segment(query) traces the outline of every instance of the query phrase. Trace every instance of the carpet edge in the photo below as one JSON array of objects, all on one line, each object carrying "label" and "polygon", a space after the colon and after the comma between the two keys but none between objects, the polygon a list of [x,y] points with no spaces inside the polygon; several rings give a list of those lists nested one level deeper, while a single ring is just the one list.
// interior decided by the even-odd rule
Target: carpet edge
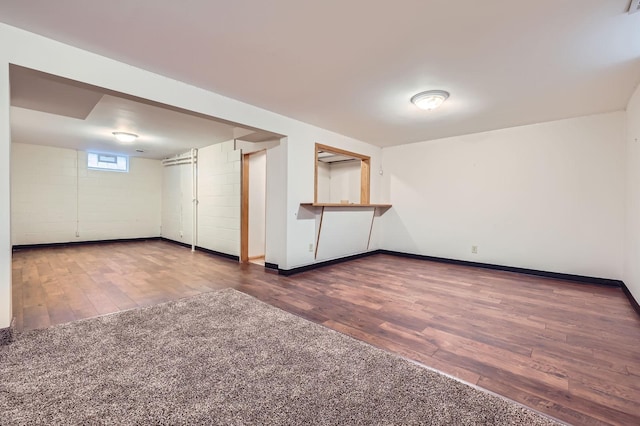
[{"label": "carpet edge", "polygon": [[464,380],[415,360],[413,360],[404,356],[376,346],[370,343],[340,331],[331,328],[321,323],[314,322],[303,317],[267,303],[253,296],[238,290],[231,288],[220,290],[220,292],[239,293],[260,303],[269,307],[294,316],[311,324],[354,340],[373,349],[387,354],[426,370],[430,371],[448,378],[478,391],[515,405],[521,408],[532,412],[537,415],[566,426],[571,426],[570,424],[545,413],[480,386]]},{"label": "carpet edge", "polygon": [[[55,328],[68,326],[71,324],[82,323],[95,320],[102,318],[107,318],[121,314],[128,313],[133,311],[150,309],[172,304],[196,298],[214,293],[221,293],[230,290],[252,297],[244,293],[231,288],[225,288],[223,289],[216,289],[191,296],[187,296],[172,300],[146,306],[139,306],[127,309],[117,311],[69,321],[50,325],[46,327],[21,331],[17,331],[13,326],[5,329],[0,329],[0,346],[2,346],[2,332],[5,330],[11,329],[11,339],[7,344],[11,343],[21,336],[33,332],[40,332]],[[258,299],[259,302],[264,303]]]},{"label": "carpet edge", "polygon": [[5,346],[10,344],[14,340],[15,332],[16,334],[15,327],[15,316],[11,321],[8,327],[0,328],[0,346]]},{"label": "carpet edge", "polygon": [[83,323],[116,316],[134,311],[144,311],[165,306],[178,304],[182,302],[203,298],[216,294],[235,294],[269,308],[294,317],[307,323],[312,327],[318,327],[324,330],[354,341],[371,349],[423,369],[443,376],[465,386],[508,403],[539,416],[562,425],[570,425],[565,422],[554,417],[506,397],[422,363],[404,356],[376,346],[370,343],[325,325],[305,318],[301,316],[272,305],[257,298],[234,288],[215,289],[198,294],[147,306],[136,307],[121,311],[109,313],[53,325],[43,328],[18,332],[14,331],[13,326],[6,329],[0,329],[0,346],[2,346],[2,332],[9,333],[9,343],[23,336],[28,336],[31,332],[35,333],[57,328],[64,328],[72,324]]},{"label": "carpet edge", "polygon": [[[464,380],[442,371],[433,367],[431,367],[418,361],[390,352],[393,355],[417,366],[444,376],[479,391],[498,398],[512,404],[533,412],[536,414],[563,425],[568,426],[572,426],[572,425],[555,417],[528,406],[515,400],[499,394],[476,384]],[[369,343],[365,342],[363,343],[367,344]]]}]

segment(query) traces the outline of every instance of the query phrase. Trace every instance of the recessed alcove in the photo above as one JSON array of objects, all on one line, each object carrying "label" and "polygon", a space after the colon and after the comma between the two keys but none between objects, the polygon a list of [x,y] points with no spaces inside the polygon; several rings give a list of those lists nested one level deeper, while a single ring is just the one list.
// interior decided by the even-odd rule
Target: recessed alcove
[{"label": "recessed alcove", "polygon": [[314,203],[333,204],[368,204],[370,200],[370,157],[360,154],[316,143],[315,148],[315,186]]},{"label": "recessed alcove", "polygon": [[370,204],[370,157],[365,155],[321,144],[315,144],[315,171],[314,202],[301,203],[301,207],[312,210],[316,218],[316,234],[314,259],[319,260],[327,260],[365,252],[370,249],[375,217],[379,216],[392,206],[388,204]]}]

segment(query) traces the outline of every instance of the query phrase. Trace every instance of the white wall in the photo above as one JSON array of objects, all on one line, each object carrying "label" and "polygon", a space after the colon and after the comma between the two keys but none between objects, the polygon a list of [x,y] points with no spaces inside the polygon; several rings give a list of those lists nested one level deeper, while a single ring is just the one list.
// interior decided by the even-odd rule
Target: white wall
[{"label": "white wall", "polygon": [[12,196],[11,201],[12,239],[13,245],[64,242],[75,241],[78,215],[77,154],[76,150],[15,143],[12,145],[11,162],[11,176]]},{"label": "white wall", "polygon": [[266,215],[266,151],[262,151],[254,153],[249,156],[249,209],[248,225],[249,229],[248,236],[248,257],[265,256],[265,237]]},{"label": "white wall", "polygon": [[187,244],[192,244],[193,228],[193,177],[191,164],[179,164],[177,165],[170,165],[163,167],[162,196],[161,235],[165,238]]},{"label": "white wall", "polygon": [[[322,216],[322,222],[321,231],[318,227],[318,234],[316,258],[319,261],[324,261],[366,252],[368,248],[372,222],[374,218],[374,207],[325,207]],[[318,225],[321,221],[317,221]]]},{"label": "white wall", "polygon": [[317,190],[316,199],[318,203],[331,203],[331,167],[329,163],[322,162],[318,162],[317,167]]},{"label": "white wall", "polygon": [[129,172],[124,173],[90,170],[86,167],[86,153],[80,151],[79,162],[79,236],[78,240],[92,240],[155,237],[160,236],[161,210],[162,167],[159,160],[130,157]]},{"label": "white wall", "polygon": [[13,144],[11,159],[12,199],[11,205],[12,225],[12,241],[14,245],[147,237],[160,236],[161,172],[160,161],[130,157],[129,173],[91,170],[87,169],[86,153],[68,149],[25,144]]},{"label": "white wall", "polygon": [[[618,279],[622,276],[622,243],[624,236],[624,112],[615,112],[388,148],[383,149],[385,195],[394,207],[383,216],[382,248],[397,251],[572,274]],[[478,254],[471,254],[471,245],[478,245]]]},{"label": "white wall", "polygon": [[[11,244],[10,195],[11,191],[10,184],[11,152],[9,116],[10,104],[9,67],[6,59],[0,61],[0,328],[5,328],[9,326],[12,320],[11,291]],[[5,34],[0,33],[0,53],[6,43]]]},{"label": "white wall", "polygon": [[[228,141],[222,144],[209,146],[198,151],[198,228],[196,245],[213,250],[233,255],[239,255],[240,221],[240,193],[241,187],[240,152],[234,149],[234,141]],[[258,174],[250,174],[259,180],[249,185],[252,190],[261,189],[257,195],[262,201],[250,203],[250,207],[261,205],[261,218],[256,217],[256,211],[249,217],[255,221],[249,228],[255,233],[250,236],[250,256],[265,255],[269,262],[277,264],[283,253],[282,245],[285,228],[284,221],[284,190],[285,186],[282,141],[259,143],[236,141],[235,148],[242,146],[242,152],[254,152],[250,158],[258,163],[250,166]],[[192,224],[192,186],[191,164],[166,166],[163,171],[162,236],[172,240],[191,244]],[[263,247],[257,252],[252,252],[251,247]],[[266,197],[266,186],[270,187],[270,195]]]},{"label": "white wall", "polygon": [[287,183],[287,138],[283,138],[278,146],[274,146],[266,151],[266,167],[267,171],[266,176],[265,247],[265,262],[283,267],[284,261],[286,258],[286,239],[282,237],[286,235],[287,219],[286,205],[287,195],[286,191]]},{"label": "white wall", "polygon": [[265,164],[266,171],[265,180],[265,205],[264,250],[265,262],[283,267],[286,256],[286,242],[282,235],[286,235],[287,224],[286,201],[287,195],[286,191],[287,183],[286,175],[287,171],[287,150],[288,138],[284,138],[256,143],[236,139],[236,149],[241,149],[243,154],[253,153],[258,151],[265,150],[266,159]]},{"label": "white wall", "polygon": [[280,145],[281,143],[280,139],[276,139],[260,142],[250,142],[239,139],[235,139],[235,148],[241,150],[243,154],[251,153],[270,149]]},{"label": "white wall", "polygon": [[340,162],[332,163],[330,167],[331,169],[330,176],[331,198],[330,202],[339,203],[343,200],[348,200],[349,203],[360,203],[361,187],[361,161],[350,161],[348,162]]},{"label": "white wall", "polygon": [[640,303],[640,86],[635,91],[628,104],[626,112],[626,211],[625,256],[623,280],[627,287],[634,297],[636,301]]},{"label": "white wall", "polygon": [[[372,157],[371,158],[371,203],[381,203],[381,188],[382,178],[375,172],[380,168],[381,149],[365,143],[344,137],[335,136],[319,137],[310,134],[306,137],[297,138],[293,141],[289,138],[287,181],[288,190],[287,195],[287,221],[288,225],[287,238],[287,264],[280,267],[284,270],[315,263],[315,250],[309,250],[309,245],[315,246],[316,225],[316,215],[304,208],[300,208],[300,203],[313,202],[314,194],[315,142]],[[373,233],[369,249],[374,251],[378,246],[377,233]]]},{"label": "white wall", "polygon": [[234,140],[209,146],[198,150],[198,210],[197,245],[204,248],[236,256],[240,256],[240,224],[241,180],[241,150],[234,150]]},{"label": "white wall", "polygon": [[344,199],[351,203],[360,203],[361,187],[361,163],[358,161],[350,161],[348,162],[338,162],[332,163],[318,162],[318,168],[317,203],[341,203]]}]

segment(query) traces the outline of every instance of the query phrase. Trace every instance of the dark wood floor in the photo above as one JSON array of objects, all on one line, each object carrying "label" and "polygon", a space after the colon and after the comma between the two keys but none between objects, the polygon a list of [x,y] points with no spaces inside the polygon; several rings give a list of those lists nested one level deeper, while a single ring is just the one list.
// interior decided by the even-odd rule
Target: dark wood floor
[{"label": "dark wood floor", "polygon": [[162,241],[149,241],[23,250],[15,252],[13,258],[13,304],[17,328],[27,330],[142,306],[146,306],[231,286],[278,307],[490,390],[573,424],[582,425],[601,424],[640,425],[640,320],[620,289],[587,285],[510,273],[380,255],[376,255],[287,277],[268,272],[258,265],[237,263]]}]

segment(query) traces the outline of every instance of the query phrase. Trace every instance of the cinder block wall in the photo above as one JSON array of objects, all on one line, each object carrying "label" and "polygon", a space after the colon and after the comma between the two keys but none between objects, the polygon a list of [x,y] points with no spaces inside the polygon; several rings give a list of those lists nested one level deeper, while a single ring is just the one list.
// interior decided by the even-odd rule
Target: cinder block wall
[{"label": "cinder block wall", "polygon": [[86,153],[70,149],[13,143],[11,158],[11,194],[12,244],[16,245],[131,238],[156,237],[160,235],[162,170],[160,161],[130,157],[129,173],[92,170],[87,170]]},{"label": "cinder block wall", "polygon": [[241,150],[234,150],[234,140],[198,149],[198,227],[197,246],[233,255],[240,256],[240,213],[241,191]]}]

